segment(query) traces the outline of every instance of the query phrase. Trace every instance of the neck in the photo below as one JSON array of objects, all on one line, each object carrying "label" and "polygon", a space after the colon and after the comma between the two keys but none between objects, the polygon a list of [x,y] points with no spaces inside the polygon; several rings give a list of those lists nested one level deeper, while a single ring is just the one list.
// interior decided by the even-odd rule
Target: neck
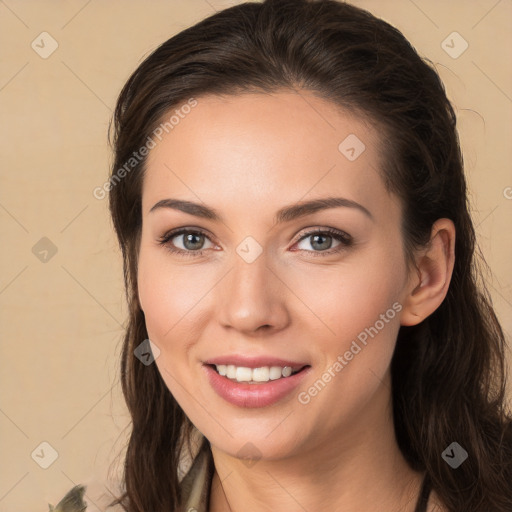
[{"label": "neck", "polygon": [[237,512],[257,510],[264,512],[279,510],[298,512],[321,510],[341,510],[351,512],[374,509],[377,502],[381,512],[413,512],[421,486],[423,475],[411,469],[403,457],[396,442],[391,409],[389,386],[384,383],[372,400],[350,425],[344,425],[343,432],[337,432],[322,443],[316,442],[308,448],[302,447],[288,458],[275,460],[261,459],[250,465],[212,446],[215,468],[210,499],[210,512]]}]

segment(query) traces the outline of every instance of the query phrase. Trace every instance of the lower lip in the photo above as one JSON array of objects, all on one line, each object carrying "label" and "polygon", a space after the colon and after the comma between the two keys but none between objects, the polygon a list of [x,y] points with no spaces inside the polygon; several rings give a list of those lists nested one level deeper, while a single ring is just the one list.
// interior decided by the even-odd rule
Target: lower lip
[{"label": "lower lip", "polygon": [[246,408],[255,408],[268,406],[274,404],[288,395],[294,390],[311,370],[310,366],[291,376],[256,384],[238,383],[218,374],[215,369],[207,365],[203,365],[204,370],[206,371],[209,382],[217,394],[233,405]]}]

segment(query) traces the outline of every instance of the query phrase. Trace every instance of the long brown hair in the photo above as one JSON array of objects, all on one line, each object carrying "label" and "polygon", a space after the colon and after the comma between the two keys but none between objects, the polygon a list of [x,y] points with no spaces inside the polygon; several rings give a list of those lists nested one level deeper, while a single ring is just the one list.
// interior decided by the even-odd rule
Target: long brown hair
[{"label": "long brown hair", "polygon": [[[155,364],[144,366],[134,355],[134,348],[148,337],[137,293],[137,264],[142,222],[141,197],[146,158],[132,158],[174,108],[204,94],[236,94],[246,92],[271,92],[284,89],[307,90],[368,120],[381,128],[381,173],[388,189],[398,195],[403,205],[403,236],[405,253],[410,261],[414,250],[428,242],[433,223],[440,218],[450,218],[456,227],[455,266],[447,296],[438,309],[417,326],[401,327],[391,367],[394,422],[399,446],[411,467],[429,474],[433,488],[446,508],[453,512],[510,512],[512,508],[512,427],[506,403],[505,339],[482,278],[482,258],[475,251],[475,233],[469,212],[463,163],[456,127],[456,115],[432,63],[420,57],[399,30],[362,9],[332,0],[267,0],[262,3],[249,2],[220,11],[172,37],[147,57],[130,77],[119,96],[111,128],[115,158],[109,185],[110,211],[123,256],[126,295],[129,307],[129,321],[124,340],[121,367],[122,389],[133,421],[124,465],[124,493],[117,501],[129,512],[167,511],[178,510],[182,493],[177,472],[179,457],[192,425],[164,383]],[[442,459],[442,452],[455,441],[469,453],[468,459],[455,470]]]}]

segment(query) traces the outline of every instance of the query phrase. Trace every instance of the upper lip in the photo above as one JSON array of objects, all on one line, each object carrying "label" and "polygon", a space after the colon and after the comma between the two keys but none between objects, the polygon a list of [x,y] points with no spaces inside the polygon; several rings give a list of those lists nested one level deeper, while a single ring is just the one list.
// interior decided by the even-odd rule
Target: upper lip
[{"label": "upper lip", "polygon": [[307,363],[287,360],[270,356],[245,356],[240,354],[234,355],[217,356],[204,361],[204,364],[222,365],[234,365],[240,367],[256,368],[276,366],[283,367],[287,366],[292,368],[293,371],[298,370],[308,365]]}]

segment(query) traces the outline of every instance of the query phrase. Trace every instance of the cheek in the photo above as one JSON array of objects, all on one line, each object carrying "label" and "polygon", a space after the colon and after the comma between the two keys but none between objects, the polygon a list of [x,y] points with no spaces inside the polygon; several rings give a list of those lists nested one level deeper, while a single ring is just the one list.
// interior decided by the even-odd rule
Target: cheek
[{"label": "cheek", "polygon": [[[398,251],[381,246],[344,265],[334,268],[326,268],[312,275],[308,287],[303,281],[297,295],[306,299],[308,310],[303,331],[314,325],[319,327],[314,336],[318,368],[313,380],[320,383],[303,389],[302,404],[314,399],[318,407],[329,411],[328,403],[334,400],[340,405],[338,414],[331,412],[323,419],[328,423],[336,421],[348,411],[357,411],[367,403],[385,379],[393,353],[400,324],[401,295],[405,281],[405,268]],[[325,387],[328,391],[319,393]]]},{"label": "cheek", "polygon": [[204,323],[199,319],[205,317],[200,312],[205,303],[204,298],[210,288],[207,283],[204,272],[197,272],[190,266],[172,266],[156,251],[141,251],[139,263],[138,280],[139,299],[144,313],[146,327],[149,339],[159,347],[160,353],[155,363],[167,387],[181,406],[186,409],[186,413],[195,418],[194,411],[190,409],[190,396],[188,390],[194,385],[190,365],[194,363],[191,359],[191,350],[204,328]]},{"label": "cheek", "polygon": [[382,252],[375,251],[374,255],[370,258],[340,266],[319,268],[310,273],[307,280],[299,278],[300,271],[296,270],[289,280],[295,293],[304,302],[303,315],[311,326],[318,325],[318,333],[321,340],[336,340],[342,345],[379,321],[381,315],[386,315],[386,325],[399,323],[398,306],[393,309],[393,305],[401,300],[404,283],[404,270],[401,261],[388,257]]},{"label": "cheek", "polygon": [[171,265],[165,255],[165,251],[145,250],[141,248],[138,273],[138,285],[139,299],[144,313],[147,331],[150,339],[156,343],[163,352],[173,352],[178,349],[182,349],[187,339],[193,339],[193,333],[198,332],[202,324],[202,309],[206,303],[205,297],[211,289],[215,281],[213,276],[208,277],[208,270],[190,265]]},{"label": "cheek", "polygon": [[317,411],[322,423],[327,430],[352,421],[371,400],[385,381],[393,353],[400,324],[399,314],[402,307],[399,301],[401,276],[398,267],[383,274],[382,270],[351,266],[349,272],[338,272],[323,276],[315,276],[315,286],[309,296],[308,305],[315,315],[307,319],[301,331],[311,333],[310,325],[319,325],[318,331],[313,335],[316,348],[312,353],[317,362],[316,369],[310,381],[299,390],[298,399],[300,403]]},{"label": "cheek", "polygon": [[[404,271],[395,251],[387,253],[378,247],[351,261],[337,266],[329,265],[296,264],[274,269],[286,285],[283,290],[283,299],[275,298],[292,316],[292,322],[307,326],[309,334],[318,339],[344,340],[351,339],[364,329],[371,326],[390,308],[400,295]],[[217,302],[211,299],[216,296],[215,284],[220,283],[223,271],[212,264],[197,265],[186,263],[178,265],[171,263],[165,251],[142,245],[139,260],[138,283],[139,299],[145,315],[147,331],[151,339],[169,349],[173,346],[172,340],[194,340],[194,331],[200,336],[201,327],[214,312],[208,310]],[[230,291],[223,288],[223,295]]]}]

